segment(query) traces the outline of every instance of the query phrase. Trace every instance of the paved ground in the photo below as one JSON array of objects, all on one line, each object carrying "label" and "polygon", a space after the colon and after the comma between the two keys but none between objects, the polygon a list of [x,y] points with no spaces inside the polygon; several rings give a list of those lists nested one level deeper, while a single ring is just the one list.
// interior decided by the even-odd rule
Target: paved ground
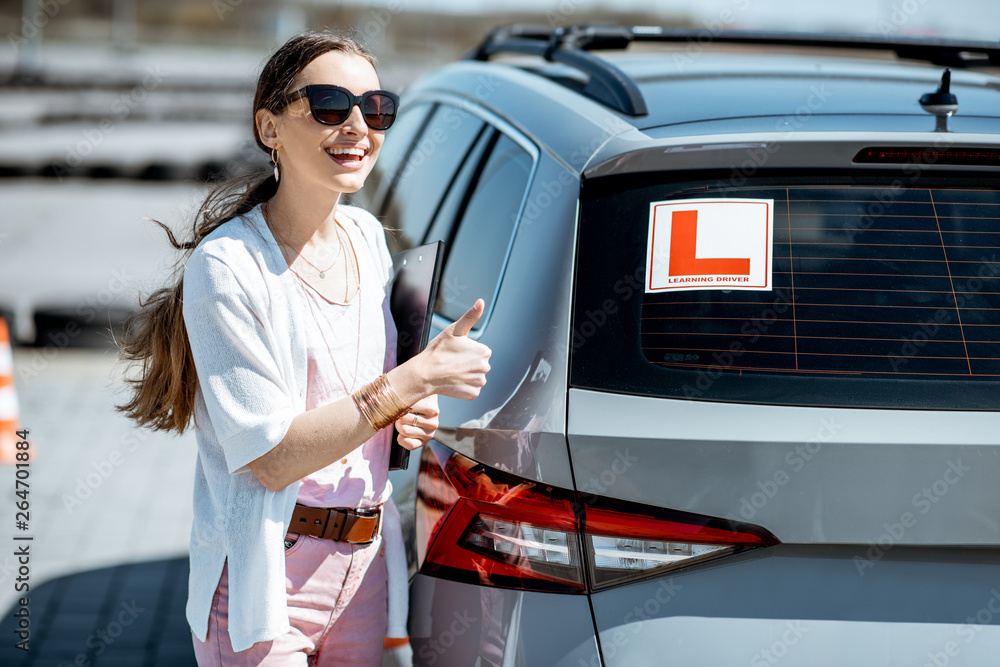
[{"label": "paved ground", "polygon": [[[111,406],[124,396],[112,351],[60,349],[46,359],[42,348],[14,348],[15,377],[23,427],[29,429],[35,457],[30,466],[30,517],[28,530],[16,530],[14,468],[0,465],[0,608],[6,610],[0,622],[0,664],[45,667],[61,665],[195,665],[183,611],[187,589],[187,548],[191,517],[191,498],[196,448],[192,432],[180,437],[137,430]],[[14,549],[26,544],[30,550],[30,653],[15,649],[18,570]],[[32,541],[14,541],[15,536],[32,536]]]}]

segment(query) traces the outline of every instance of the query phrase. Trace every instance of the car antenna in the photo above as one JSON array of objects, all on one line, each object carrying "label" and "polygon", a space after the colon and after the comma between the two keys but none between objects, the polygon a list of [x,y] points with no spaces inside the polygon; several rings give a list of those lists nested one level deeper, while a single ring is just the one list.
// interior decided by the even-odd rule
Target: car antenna
[{"label": "car antenna", "polygon": [[938,90],[933,93],[926,93],[919,100],[921,107],[927,112],[937,116],[937,125],[935,131],[948,132],[947,119],[958,110],[958,103],[957,96],[950,92],[951,78],[951,68],[946,68],[943,73]]}]

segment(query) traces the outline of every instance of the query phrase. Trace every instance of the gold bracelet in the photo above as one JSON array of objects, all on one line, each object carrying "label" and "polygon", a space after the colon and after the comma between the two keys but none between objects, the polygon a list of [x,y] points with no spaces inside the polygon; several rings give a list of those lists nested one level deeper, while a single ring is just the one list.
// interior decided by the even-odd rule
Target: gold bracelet
[{"label": "gold bracelet", "polygon": [[402,401],[389,382],[385,373],[374,381],[357,390],[352,396],[359,410],[374,429],[378,431],[393,423],[399,418],[410,411],[410,407]]}]

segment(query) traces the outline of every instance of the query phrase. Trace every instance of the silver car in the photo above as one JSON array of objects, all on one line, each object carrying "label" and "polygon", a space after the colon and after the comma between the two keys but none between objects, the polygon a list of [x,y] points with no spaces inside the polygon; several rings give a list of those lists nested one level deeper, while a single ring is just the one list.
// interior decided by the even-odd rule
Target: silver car
[{"label": "silver car", "polygon": [[412,570],[409,627],[416,665],[934,666],[1000,665],[1000,46],[927,40],[718,33],[708,36],[657,29],[584,26],[572,29],[506,28],[492,33],[469,57],[414,82],[360,203],[384,219],[393,251],[441,239],[447,250],[434,324],[439,331],[482,296],[487,308],[473,334],[493,349],[489,381],[476,401],[441,399],[441,428],[407,470],[392,473]]}]

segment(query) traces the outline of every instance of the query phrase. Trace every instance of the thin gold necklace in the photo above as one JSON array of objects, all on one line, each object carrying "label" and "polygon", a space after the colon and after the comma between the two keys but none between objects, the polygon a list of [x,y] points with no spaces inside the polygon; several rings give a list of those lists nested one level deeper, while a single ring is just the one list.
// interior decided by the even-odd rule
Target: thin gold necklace
[{"label": "thin gold necklace", "polygon": [[[315,265],[302,254],[299,255],[307,264],[319,272],[319,278],[324,279],[326,276],[326,272],[334,267],[338,261],[343,249],[343,241],[341,238],[341,229],[338,223],[337,229],[338,249],[333,262],[330,266],[325,269],[321,269]],[[346,273],[346,266],[345,268],[345,275]]]},{"label": "thin gold necklace", "polygon": [[[343,241],[341,237],[341,233],[342,229],[338,222],[337,227],[338,250],[333,262],[326,269],[322,269],[314,264],[306,257],[304,253],[301,252],[297,255],[311,267],[318,272],[320,279],[325,279],[327,271],[333,268],[339,260],[340,256],[343,251]],[[270,226],[268,210],[270,201],[263,203],[262,209],[265,219]],[[286,246],[292,247],[282,235],[279,240]],[[272,231],[278,236],[276,228],[272,227]],[[345,268],[345,274],[347,269]]]}]

